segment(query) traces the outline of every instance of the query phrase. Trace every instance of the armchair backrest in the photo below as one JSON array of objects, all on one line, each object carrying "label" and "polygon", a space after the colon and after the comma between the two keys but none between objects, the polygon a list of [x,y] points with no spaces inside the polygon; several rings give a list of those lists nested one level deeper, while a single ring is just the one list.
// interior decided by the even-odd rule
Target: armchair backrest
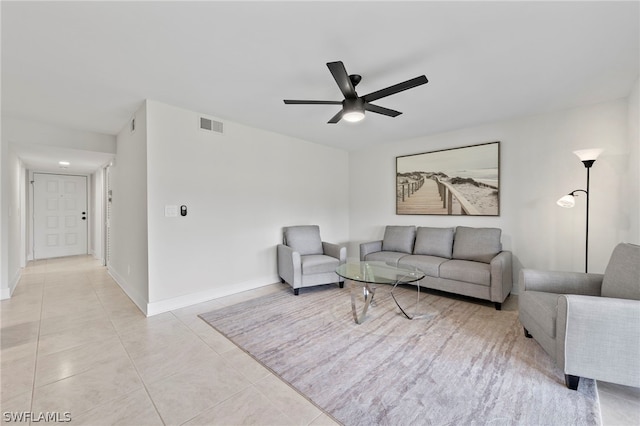
[{"label": "armchair backrest", "polygon": [[640,300],[640,246],[626,243],[620,243],[615,248],[605,271],[602,284],[601,296],[608,297],[625,299]]},{"label": "armchair backrest", "polygon": [[290,247],[301,255],[308,255],[323,254],[323,248],[318,225],[305,225],[303,226],[299,226],[285,227],[283,230],[283,243]]}]

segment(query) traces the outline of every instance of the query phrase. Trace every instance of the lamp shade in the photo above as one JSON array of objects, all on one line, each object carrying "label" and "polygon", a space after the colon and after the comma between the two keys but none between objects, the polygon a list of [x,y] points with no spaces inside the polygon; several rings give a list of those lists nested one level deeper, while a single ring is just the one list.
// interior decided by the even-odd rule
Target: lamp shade
[{"label": "lamp shade", "polygon": [[603,152],[603,149],[597,149],[593,148],[595,149],[589,149],[577,150],[573,152],[574,154],[578,156],[581,161],[591,161],[591,160],[595,161],[599,155]]},{"label": "lamp shade", "polygon": [[569,194],[564,196],[560,198],[557,202],[558,205],[564,208],[571,208],[575,206],[575,198],[574,196]]}]

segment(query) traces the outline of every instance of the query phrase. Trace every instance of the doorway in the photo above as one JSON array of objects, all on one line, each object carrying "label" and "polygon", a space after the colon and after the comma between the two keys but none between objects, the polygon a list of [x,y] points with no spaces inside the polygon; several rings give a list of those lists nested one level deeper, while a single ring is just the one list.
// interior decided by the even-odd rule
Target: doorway
[{"label": "doorway", "polygon": [[33,228],[34,232],[33,253],[34,259],[40,259],[87,254],[87,235],[88,231],[87,220],[87,176],[34,173],[33,178],[33,192],[34,196],[33,213]]}]

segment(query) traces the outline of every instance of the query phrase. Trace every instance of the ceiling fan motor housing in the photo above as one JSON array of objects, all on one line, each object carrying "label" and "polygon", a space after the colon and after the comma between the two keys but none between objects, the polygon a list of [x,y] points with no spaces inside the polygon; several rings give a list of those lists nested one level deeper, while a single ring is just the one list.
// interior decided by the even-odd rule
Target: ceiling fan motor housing
[{"label": "ceiling fan motor housing", "polygon": [[359,97],[358,98],[352,99],[344,99],[343,102],[343,110],[346,111],[359,111],[363,113],[364,113],[365,106],[364,108],[364,102],[363,98]]}]

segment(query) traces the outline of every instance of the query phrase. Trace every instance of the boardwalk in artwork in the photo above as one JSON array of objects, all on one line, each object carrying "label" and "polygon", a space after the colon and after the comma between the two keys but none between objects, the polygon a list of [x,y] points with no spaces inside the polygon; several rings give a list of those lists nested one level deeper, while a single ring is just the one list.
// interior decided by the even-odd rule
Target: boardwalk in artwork
[{"label": "boardwalk in artwork", "polygon": [[443,206],[443,202],[440,197],[437,186],[437,183],[431,179],[426,179],[424,185],[417,191],[405,200],[404,202],[400,200],[397,201],[397,214],[447,214],[447,210]]}]

